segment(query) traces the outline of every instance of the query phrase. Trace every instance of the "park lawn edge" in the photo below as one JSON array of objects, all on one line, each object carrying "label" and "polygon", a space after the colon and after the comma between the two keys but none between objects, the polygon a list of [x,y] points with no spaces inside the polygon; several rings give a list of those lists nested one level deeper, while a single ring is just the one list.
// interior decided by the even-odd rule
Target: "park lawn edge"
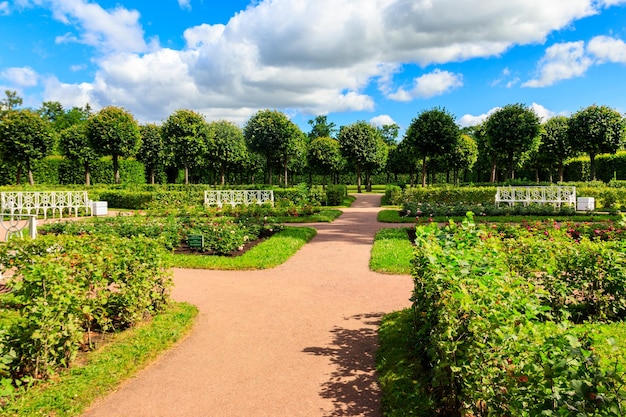
[{"label": "park lawn edge", "polygon": [[94,401],[109,394],[123,382],[151,363],[160,355],[182,339],[191,329],[198,312],[196,307],[188,303],[171,302],[165,310],[151,319],[123,332],[111,336],[111,340],[97,350],[89,353],[85,365],[75,366],[59,374],[58,378],[31,388],[22,394],[8,399],[7,403],[0,409],[0,416],[29,416],[42,415],[59,417],[64,416],[77,416],[83,413]]},{"label": "park lawn edge", "polygon": [[411,242],[408,237],[407,232],[411,228],[402,227],[397,228],[389,228],[381,229],[376,233],[371,251],[371,254],[369,266],[372,271],[385,274],[406,275],[410,275],[411,271],[411,260],[413,253],[413,247]]},{"label": "park lawn edge", "polygon": [[170,266],[181,268],[223,270],[252,270],[273,268],[285,262],[314,237],[317,232],[314,228],[306,227],[296,227],[288,226],[268,239],[260,243],[242,255],[236,257],[172,254],[170,262]]}]

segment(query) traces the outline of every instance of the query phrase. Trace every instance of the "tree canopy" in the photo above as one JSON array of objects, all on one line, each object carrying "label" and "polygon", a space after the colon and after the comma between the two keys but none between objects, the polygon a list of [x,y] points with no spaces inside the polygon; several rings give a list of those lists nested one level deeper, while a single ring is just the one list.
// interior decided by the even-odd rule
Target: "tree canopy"
[{"label": "tree canopy", "polygon": [[228,170],[233,169],[238,165],[243,164],[247,157],[247,149],[245,140],[242,129],[233,123],[223,120],[209,123],[208,127],[212,133],[214,145],[210,151],[212,160],[216,164],[219,171],[221,184],[224,185],[226,181],[226,174]]},{"label": "tree canopy", "polygon": [[112,156],[115,183],[120,184],[119,163],[118,158],[122,157],[126,158],[135,156],[140,146],[141,137],[138,124],[131,113],[119,107],[109,106],[102,109],[96,114],[90,117],[87,122],[87,136],[93,149],[100,155],[108,155]]},{"label": "tree canopy", "polygon": [[568,136],[573,149],[588,154],[590,158],[590,175],[593,181],[596,179],[596,174],[595,157],[600,154],[607,153],[614,153],[618,150],[624,139],[625,122],[621,114],[617,111],[607,106],[602,106],[592,105],[584,109],[580,110],[571,116],[568,123]]},{"label": "tree canopy", "polygon": [[540,129],[540,122],[539,118],[533,110],[521,104],[510,104],[496,111],[489,117],[485,123],[485,132],[490,148],[497,154],[505,155],[508,167],[507,178],[514,178],[515,158],[520,156],[525,152],[529,151],[538,144]]},{"label": "tree canopy", "polygon": [[370,164],[374,164],[382,158],[387,156],[379,148],[384,142],[378,129],[371,124],[365,121],[357,121],[355,123],[341,127],[338,137],[342,154],[345,158],[355,166],[357,177],[357,191],[361,194],[361,176],[364,169],[367,169]]}]

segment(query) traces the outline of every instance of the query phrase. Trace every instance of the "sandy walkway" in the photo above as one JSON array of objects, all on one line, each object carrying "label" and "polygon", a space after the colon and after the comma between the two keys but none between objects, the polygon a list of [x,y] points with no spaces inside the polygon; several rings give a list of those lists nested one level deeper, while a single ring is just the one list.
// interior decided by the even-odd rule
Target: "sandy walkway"
[{"label": "sandy walkway", "polygon": [[218,416],[222,417],[380,416],[378,391],[373,369],[377,338],[376,332],[382,314],[409,306],[412,282],[410,277],[382,275],[369,271],[368,265],[374,233],[383,226],[375,221],[381,195],[359,195],[354,205],[332,224],[315,224],[319,234],[285,264],[270,270],[236,272],[175,269],[174,299],[198,305],[200,313],[194,328],[188,337],[116,392],[95,404],[84,416]]}]

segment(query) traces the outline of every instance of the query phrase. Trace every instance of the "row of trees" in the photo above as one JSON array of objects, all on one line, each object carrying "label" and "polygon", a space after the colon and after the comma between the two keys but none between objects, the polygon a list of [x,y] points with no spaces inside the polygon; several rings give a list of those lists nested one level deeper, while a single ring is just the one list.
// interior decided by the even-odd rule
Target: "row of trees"
[{"label": "row of trees", "polygon": [[0,159],[19,168],[17,182],[22,170],[27,171],[31,185],[33,162],[55,152],[83,165],[85,173],[85,184],[90,184],[89,164],[103,155],[111,156],[114,169],[115,182],[119,183],[119,158],[135,157],[145,165],[151,183],[155,182],[157,173],[174,172],[168,180],[173,181],[179,169],[184,171],[184,182],[188,183],[192,174],[197,178],[210,171],[224,185],[231,174],[247,175],[248,181],[255,182],[254,173],[263,172],[265,182],[271,184],[276,172],[280,172],[280,183],[288,185],[290,174],[317,174],[336,182],[339,174],[347,171],[355,173],[360,193],[363,175],[369,188],[373,173],[386,171],[388,175],[409,174],[411,184],[421,168],[421,182],[425,187],[430,173],[433,183],[437,174],[445,173],[447,182],[457,182],[462,171],[465,177],[472,170],[480,176],[488,172],[490,182],[498,181],[505,171],[506,178],[515,178],[515,171],[522,168],[536,172],[537,180],[540,172],[558,172],[559,180],[563,181],[563,162],[580,153],[588,154],[591,161],[591,175],[595,180],[595,155],[616,152],[623,144],[625,122],[621,114],[605,106],[590,106],[569,117],[557,116],[542,124],[532,109],[520,104],[508,105],[495,112],[481,125],[462,129],[456,124],[454,116],[442,108],[423,110],[411,123],[401,141],[397,142],[399,128],[396,124],[379,127],[360,121],[338,128],[323,115],[309,121],[312,130],[306,134],[283,113],[275,110],[262,110],[253,115],[242,128],[227,121],[207,122],[201,114],[184,108],[176,111],[160,124],[138,124],[132,114],[119,107],[106,107],[94,114],[89,107],[66,110],[57,102],[44,102],[39,110],[21,109],[22,101],[15,92],[7,91],[5,99],[0,101]]}]

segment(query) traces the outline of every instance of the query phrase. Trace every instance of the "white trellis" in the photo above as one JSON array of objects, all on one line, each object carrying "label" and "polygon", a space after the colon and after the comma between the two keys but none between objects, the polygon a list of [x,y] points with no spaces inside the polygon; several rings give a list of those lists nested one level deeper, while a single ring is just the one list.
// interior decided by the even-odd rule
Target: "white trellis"
[{"label": "white trellis", "polygon": [[14,214],[24,214],[43,215],[46,219],[49,212],[53,217],[56,212],[61,219],[64,212],[78,216],[79,210],[84,210],[85,214],[93,215],[92,201],[90,200],[86,191],[44,191],[40,192],[0,192],[0,210]]},{"label": "white trellis", "polygon": [[242,204],[246,205],[253,204],[263,204],[267,203],[274,204],[274,195],[273,190],[212,190],[204,192],[204,206],[216,206],[221,207],[224,205],[229,205],[233,206]]},{"label": "white trellis", "polygon": [[14,237],[23,237],[24,231],[28,228],[29,236],[34,239],[37,235],[37,215],[2,213],[0,213],[0,241],[7,241]]},{"label": "white trellis", "polygon": [[500,203],[506,203],[511,206],[517,203],[527,205],[532,203],[545,204],[553,204],[559,207],[564,204],[576,207],[576,187],[572,186],[509,186],[507,187],[497,187],[495,199],[496,206]]}]

